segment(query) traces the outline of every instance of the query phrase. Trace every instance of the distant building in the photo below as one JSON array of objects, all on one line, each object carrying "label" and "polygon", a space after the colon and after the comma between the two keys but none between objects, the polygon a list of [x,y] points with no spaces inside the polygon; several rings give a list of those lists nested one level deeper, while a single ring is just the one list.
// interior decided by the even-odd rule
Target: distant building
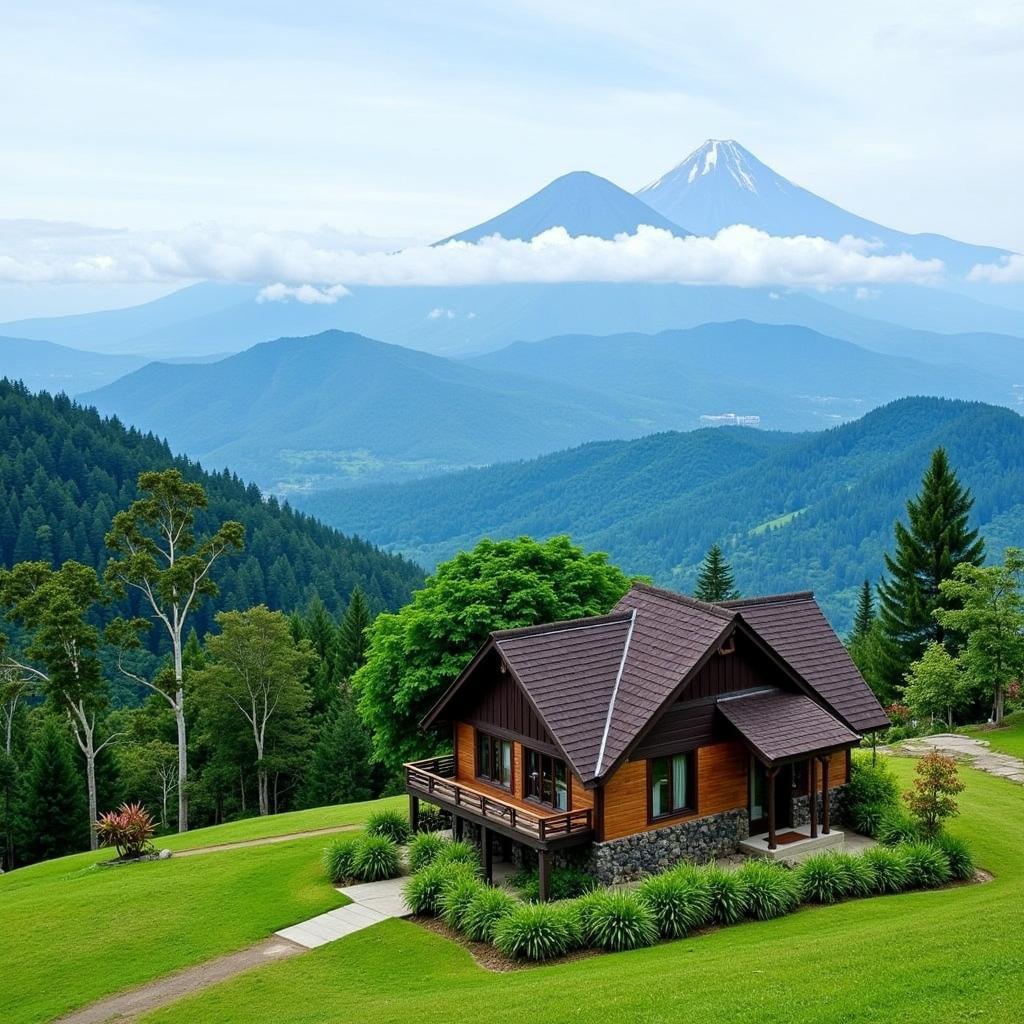
[{"label": "distant building", "polygon": [[716,415],[700,415],[700,422],[702,426],[716,427],[721,426],[733,426],[760,427],[760,415],[740,415],[733,413],[725,413]]}]

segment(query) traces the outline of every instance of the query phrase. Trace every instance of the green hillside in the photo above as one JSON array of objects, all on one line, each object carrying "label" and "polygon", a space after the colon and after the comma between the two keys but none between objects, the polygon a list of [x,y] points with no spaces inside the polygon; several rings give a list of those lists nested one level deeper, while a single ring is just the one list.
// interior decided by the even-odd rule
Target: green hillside
[{"label": "green hillside", "polygon": [[723,543],[740,587],[747,594],[813,588],[840,630],[850,623],[857,584],[882,572],[882,553],[891,542],[893,523],[917,488],[930,452],[941,443],[976,500],[974,518],[997,548],[1024,537],[1024,419],[1007,409],[975,403],[927,398],[901,399],[839,428],[812,434],[770,434],[738,429],[664,434],[633,441],[588,446],[523,463],[495,467],[412,484],[310,496],[303,506],[340,528],[352,530],[430,565],[483,536],[546,535],[568,531],[583,546],[605,550],[627,571],[647,574],[676,589],[690,590],[699,561],[714,540]]}]

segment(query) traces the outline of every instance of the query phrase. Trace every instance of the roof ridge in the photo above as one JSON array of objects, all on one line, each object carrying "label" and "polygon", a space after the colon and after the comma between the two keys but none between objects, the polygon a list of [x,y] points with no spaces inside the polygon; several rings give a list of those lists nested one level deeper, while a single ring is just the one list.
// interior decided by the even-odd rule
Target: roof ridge
[{"label": "roof ridge", "polygon": [[732,618],[723,605],[710,603],[664,588],[657,587],[643,582],[634,582],[629,591],[640,590],[660,598],[673,601],[682,605],[704,611],[722,618]]},{"label": "roof ridge", "polygon": [[814,600],[814,591],[799,591],[793,592],[737,599],[719,602],[717,606],[723,609],[731,609],[754,605],[794,602],[801,600]]},{"label": "roof ridge", "polygon": [[490,637],[497,641],[531,635],[539,635],[576,629],[581,629],[629,621],[631,614],[627,611],[613,612],[600,616],[589,616],[528,626],[491,631]]},{"label": "roof ridge", "polygon": [[636,609],[633,609],[630,614],[629,627],[612,691],[594,773],[595,777],[600,776],[615,703],[627,658],[632,638],[636,620]]}]

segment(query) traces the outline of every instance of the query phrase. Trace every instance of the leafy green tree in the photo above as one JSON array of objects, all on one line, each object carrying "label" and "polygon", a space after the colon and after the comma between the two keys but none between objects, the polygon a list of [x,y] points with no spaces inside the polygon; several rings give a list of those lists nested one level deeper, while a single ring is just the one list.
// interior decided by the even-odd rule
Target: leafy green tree
[{"label": "leafy green tree", "polygon": [[940,643],[934,642],[926,647],[922,657],[913,663],[907,675],[903,693],[904,701],[916,717],[935,717],[945,720],[948,729],[953,729],[955,713],[960,710],[969,702],[971,694],[970,681],[962,670],[960,662]]},{"label": "leafy green tree", "polygon": [[735,586],[734,575],[730,565],[725,559],[721,547],[715,542],[708,551],[700,568],[693,597],[711,603],[735,599],[741,596]]},{"label": "leafy green tree", "polygon": [[79,851],[90,845],[90,833],[82,791],[81,780],[73,762],[67,741],[53,719],[45,723],[37,739],[26,785],[24,817],[27,836],[22,848],[28,862],[55,858]]},{"label": "leafy green tree", "polygon": [[140,634],[152,624],[148,619],[115,619],[107,629],[108,640],[119,650],[118,666],[124,675],[162,695],[175,714],[178,740],[178,831],[188,831],[187,759],[188,755],[183,658],[183,640],[189,618],[204,600],[216,596],[219,590],[211,575],[214,564],[227,553],[243,549],[245,528],[234,520],[222,523],[213,534],[199,539],[195,533],[196,514],[207,507],[207,495],[201,484],[185,481],[178,469],[140,473],[137,486],[143,496],[115,515],[105,541],[112,554],[104,575],[114,592],[122,596],[132,591],[170,640],[173,669],[170,685],[165,685],[163,676],[151,680],[127,668],[122,652],[141,645]]},{"label": "leafy green tree", "polygon": [[365,725],[359,715],[353,698],[346,688],[341,694],[337,703],[320,729],[312,754],[301,796],[303,806],[318,806],[352,802],[370,799],[374,794],[370,765],[372,754],[372,743]]},{"label": "leafy green tree", "polygon": [[90,825],[98,818],[96,771],[97,756],[117,736],[112,734],[98,743],[98,727],[106,706],[106,688],[98,656],[99,632],[86,618],[103,597],[95,570],[71,560],[56,570],[42,561],[20,563],[11,570],[0,571],[0,600],[8,609],[8,616],[24,626],[31,636],[25,654],[42,668],[4,653],[4,667],[7,672],[20,673],[23,681],[35,680],[58,709],[67,714],[73,734],[85,760],[91,847],[96,849],[96,836]]},{"label": "leafy green tree", "polygon": [[958,565],[950,578],[939,584],[943,606],[934,613],[943,627],[966,638],[957,660],[967,678],[976,689],[991,700],[991,720],[996,724],[1003,724],[1007,685],[1024,677],[1024,594],[1021,589],[1024,578],[1024,550],[1009,547],[1005,552],[1003,565],[981,567],[968,563]]},{"label": "leafy green tree", "polygon": [[968,524],[973,498],[960,483],[950,465],[945,450],[940,447],[934,451],[918,496],[907,501],[908,526],[897,520],[895,527],[896,553],[885,557],[888,576],[879,587],[880,605],[879,615],[885,644],[884,669],[891,681],[902,680],[913,661],[917,660],[930,642],[943,642],[946,638],[946,627],[935,618],[935,611],[940,602],[940,584],[952,576],[954,568],[961,563],[981,565],[984,555],[984,542]]},{"label": "leafy green tree", "polygon": [[365,662],[368,641],[367,631],[373,621],[362,589],[357,586],[353,591],[338,630],[337,641],[338,674],[342,680],[349,680]]},{"label": "leafy green tree", "polygon": [[370,630],[366,664],[352,678],[360,712],[373,735],[374,757],[394,774],[403,762],[428,755],[437,745],[439,737],[425,735],[420,726],[421,718],[466,665],[491,631],[606,613],[630,586],[630,580],[601,553],[585,553],[562,535],[540,543],[528,537],[497,542],[485,540],[441,565],[399,613],[378,615]]},{"label": "leafy green tree", "polygon": [[[273,724],[280,746],[295,747],[294,738],[290,734],[300,722],[306,722],[305,737],[308,741],[308,710],[310,698],[302,679],[314,656],[308,641],[294,642],[286,616],[262,605],[243,612],[233,611],[217,613],[216,620],[222,632],[206,639],[206,667],[197,673],[194,682],[197,691],[202,691],[204,701],[234,707],[248,725],[254,749],[260,815],[270,814],[269,755],[281,758],[281,751],[271,746]],[[288,743],[280,744],[285,735]]]}]

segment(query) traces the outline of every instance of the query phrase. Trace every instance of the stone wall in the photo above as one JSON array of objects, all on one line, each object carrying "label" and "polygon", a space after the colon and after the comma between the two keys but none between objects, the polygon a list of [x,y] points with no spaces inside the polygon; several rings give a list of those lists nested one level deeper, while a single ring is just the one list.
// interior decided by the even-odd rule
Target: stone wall
[{"label": "stone wall", "polygon": [[736,809],[690,821],[591,845],[586,867],[603,884],[615,884],[636,879],[647,874],[660,872],[682,861],[703,862],[735,853],[739,842],[749,836],[749,822],[747,809]]},{"label": "stone wall", "polygon": [[[839,827],[844,821],[846,785],[829,789],[830,797],[830,825]],[[793,826],[796,827],[808,825],[810,821],[810,805],[808,796],[793,798],[792,804]],[[820,829],[823,815],[823,800],[821,792],[817,792],[815,796],[817,804],[817,820]]]}]

